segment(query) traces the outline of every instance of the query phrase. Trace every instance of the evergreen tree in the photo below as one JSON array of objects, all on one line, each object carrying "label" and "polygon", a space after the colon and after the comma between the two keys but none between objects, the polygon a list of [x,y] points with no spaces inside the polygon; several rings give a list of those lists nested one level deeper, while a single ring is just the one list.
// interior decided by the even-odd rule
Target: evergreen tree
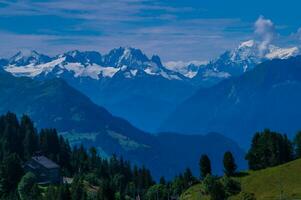
[{"label": "evergreen tree", "polygon": [[207,175],[211,175],[211,163],[209,157],[207,155],[203,154],[200,159],[199,165],[200,167],[200,172],[201,178],[205,178]]},{"label": "evergreen tree", "polygon": [[57,200],[71,200],[71,194],[69,188],[70,187],[66,184],[62,185],[60,185],[58,191],[58,193]]},{"label": "evergreen tree", "polygon": [[165,185],[166,185],[166,181],[164,177],[162,176],[161,175],[159,182],[160,184]]},{"label": "evergreen tree", "polygon": [[230,151],[226,151],[228,152],[225,152],[223,160],[224,169],[224,173],[228,176],[232,176],[234,175],[237,168],[237,166],[235,162],[235,160],[231,152]]},{"label": "evergreen tree", "polygon": [[115,192],[112,189],[112,187],[110,187],[109,181],[104,180],[101,184],[97,194],[97,199],[100,200],[114,200],[114,196]]},{"label": "evergreen tree", "polygon": [[191,170],[188,168],[187,168],[184,173],[183,176],[185,188],[188,188],[189,187],[196,182],[196,180],[192,174]]},{"label": "evergreen tree", "polygon": [[95,147],[91,147],[89,151],[90,155],[90,160],[89,167],[91,170],[95,170],[100,163],[101,162],[101,158],[99,156]]},{"label": "evergreen tree", "polygon": [[20,126],[17,118],[15,114],[8,112],[4,118],[5,122],[3,133],[4,138],[3,138],[5,141],[3,147],[3,156],[6,156],[7,154],[16,153],[17,155],[21,155],[23,152],[22,144],[21,143],[22,139],[20,133]]},{"label": "evergreen tree", "polygon": [[40,148],[43,153],[48,157],[56,162],[58,162],[58,156],[60,149],[60,147],[58,135],[56,130],[54,129],[42,129],[40,133]]},{"label": "evergreen tree", "polygon": [[75,177],[72,183],[71,188],[71,199],[74,200],[83,200],[87,199],[87,195],[85,190],[84,189],[83,181],[82,178],[77,176],[78,177]]},{"label": "evergreen tree", "polygon": [[23,170],[21,165],[20,162],[19,156],[15,154],[11,154],[4,158],[4,159],[1,164],[0,169],[0,196],[5,196],[16,189],[19,182],[23,174]]},{"label": "evergreen tree", "polygon": [[301,131],[299,131],[295,136],[294,140],[294,144],[295,154],[296,158],[301,158]]},{"label": "evergreen tree", "polygon": [[29,117],[25,115],[23,115],[21,119],[21,123],[20,126],[21,132],[24,137],[23,141],[24,155],[24,159],[30,159],[34,152],[38,150],[38,136],[34,127],[33,123]]},{"label": "evergreen tree", "polygon": [[249,151],[246,156],[249,163],[249,168],[253,170],[264,169],[262,168],[270,167],[285,163],[291,161],[293,158],[293,148],[292,144],[289,140],[286,135],[282,135],[278,133],[271,131],[267,129],[260,133],[256,133],[252,141],[251,147]]},{"label": "evergreen tree", "polygon": [[64,171],[63,172],[69,175],[72,173],[71,158],[71,148],[68,141],[66,141],[61,135],[59,138],[59,150],[58,161],[59,165],[63,168]]}]

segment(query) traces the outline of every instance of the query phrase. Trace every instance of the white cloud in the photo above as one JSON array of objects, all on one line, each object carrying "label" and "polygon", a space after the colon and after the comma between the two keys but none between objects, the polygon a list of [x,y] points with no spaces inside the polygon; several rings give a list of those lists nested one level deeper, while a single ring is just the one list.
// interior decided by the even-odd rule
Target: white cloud
[{"label": "white cloud", "polygon": [[[148,54],[159,54],[163,61],[174,60],[205,60],[210,59],[218,55],[223,51],[234,47],[235,43],[246,38],[250,33],[242,31],[246,26],[250,27],[250,23],[243,22],[239,19],[233,18],[205,18],[185,17],[201,12],[201,8],[189,7],[175,7],[170,4],[163,3],[159,0],[91,0],[88,4],[86,0],[75,0],[71,3],[67,0],[39,1],[14,1],[4,0],[5,7],[0,7],[0,17],[4,16],[8,19],[19,19],[22,15],[29,25],[27,30],[19,29],[11,29],[9,25],[0,27],[0,56],[10,54],[21,48],[27,48],[51,54],[65,50],[75,49],[84,50],[95,50],[105,52],[113,48],[121,46],[130,46],[142,49]],[[45,27],[40,27],[38,22],[40,17],[44,17],[45,23],[49,17],[50,23]],[[13,25],[16,27],[23,21],[19,20]],[[224,31],[228,29],[232,31]]]},{"label": "white cloud", "polygon": [[255,34],[260,38],[261,42],[259,46],[259,49],[263,54],[265,50],[266,50],[273,40],[275,36],[275,27],[273,23],[270,19],[267,19],[262,16],[260,16],[255,23]]}]

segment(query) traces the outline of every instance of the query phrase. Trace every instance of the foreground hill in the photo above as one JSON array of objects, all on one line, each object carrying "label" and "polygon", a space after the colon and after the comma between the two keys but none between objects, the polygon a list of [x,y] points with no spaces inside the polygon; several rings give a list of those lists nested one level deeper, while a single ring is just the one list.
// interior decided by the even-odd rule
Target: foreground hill
[{"label": "foreground hill", "polygon": [[232,78],[225,80],[210,88],[202,88],[193,96],[184,102],[168,119],[163,125],[161,130],[177,131],[184,133],[220,132],[246,146],[248,145],[246,141],[250,141],[252,135],[257,131],[268,127],[273,130],[286,133],[291,136],[300,128],[301,112],[300,102],[301,100],[301,56],[297,56],[286,60],[274,60],[262,63],[253,70],[245,73],[241,76]]},{"label": "foreground hill", "polygon": [[[126,121],[112,115],[105,109],[91,102],[91,100],[70,86],[64,81],[60,79],[55,79],[39,81],[23,77],[17,78],[5,72],[0,72],[0,114],[9,111],[16,112],[19,116],[26,112],[35,122],[38,128],[53,127],[57,128],[59,132],[69,139],[72,144],[76,144],[83,143],[87,146],[93,146],[97,147],[102,156],[108,156],[114,153],[121,155],[126,159],[139,164],[145,164],[157,178],[162,175],[167,177],[171,177],[188,167],[197,166],[199,156],[203,153],[207,153],[211,158],[214,166],[219,166],[224,152],[230,150],[234,153],[238,161],[240,167],[244,167],[244,153],[235,142],[219,134],[210,134],[206,136],[186,136],[168,133],[156,135],[152,135],[136,128]],[[221,173],[222,168],[214,168],[214,172]],[[197,168],[193,168],[194,172],[198,172]]]},{"label": "foreground hill", "polygon": [[[275,167],[262,170],[258,171],[249,172],[247,176],[240,178],[242,185],[242,190],[246,192],[254,193],[258,200],[265,199],[275,199],[280,198],[281,195],[283,199],[301,199],[301,176],[300,178],[301,170],[301,159],[293,161],[280,166]],[[238,197],[233,199],[239,199]]]},{"label": "foreground hill", "polygon": [[[301,199],[301,159],[299,159],[276,167],[274,167],[265,169],[257,171],[248,171],[246,176],[236,179],[241,182],[242,190],[244,192],[250,193],[254,193],[257,200],[263,200],[286,199]],[[201,198],[201,194],[202,188],[201,183],[190,188],[181,196],[181,200],[185,200],[187,199],[192,200],[196,200]],[[237,200],[241,199],[241,194],[230,198],[232,200]],[[202,199],[206,199],[207,197],[202,198]]]}]

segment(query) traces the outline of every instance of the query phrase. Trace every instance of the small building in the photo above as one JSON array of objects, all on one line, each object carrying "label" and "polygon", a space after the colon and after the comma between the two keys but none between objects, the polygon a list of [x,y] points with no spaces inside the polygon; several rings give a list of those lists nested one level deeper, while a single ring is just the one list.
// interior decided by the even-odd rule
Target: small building
[{"label": "small building", "polygon": [[51,160],[44,156],[33,156],[31,159],[24,164],[24,170],[27,172],[32,172],[37,177],[39,185],[40,184],[54,184],[61,183],[62,180],[60,172],[60,166]]}]

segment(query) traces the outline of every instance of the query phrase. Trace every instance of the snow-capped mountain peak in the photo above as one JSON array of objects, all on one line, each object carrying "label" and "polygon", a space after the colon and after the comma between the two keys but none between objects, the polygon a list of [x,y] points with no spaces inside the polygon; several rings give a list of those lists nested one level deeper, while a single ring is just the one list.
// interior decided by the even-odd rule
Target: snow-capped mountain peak
[{"label": "snow-capped mountain peak", "polygon": [[129,47],[119,47],[121,48],[111,50],[108,54],[104,55],[103,60],[103,62],[110,66],[121,67],[124,65],[130,66],[137,67],[143,63],[149,61],[149,60],[145,54],[143,54],[141,50]]},{"label": "snow-capped mountain peak", "polygon": [[95,63],[101,65],[102,59],[102,58],[101,54],[95,51],[84,51],[72,50],[74,51],[70,51],[63,54],[58,55],[57,57],[65,57],[67,62],[79,62],[83,64],[90,64]]},{"label": "snow-capped mountain peak", "polygon": [[247,40],[249,41],[242,42],[239,46],[238,48],[233,51],[232,50],[232,54],[237,54],[239,53],[241,59],[243,60],[248,59],[252,56],[257,58],[258,60],[265,59],[286,59],[290,57],[295,56],[299,54],[299,48],[297,47],[282,48],[271,44],[267,46],[269,47],[263,53],[261,49],[260,48],[260,44],[258,41],[252,40]]},{"label": "snow-capped mountain peak", "polygon": [[31,64],[38,64],[45,63],[50,61],[50,57],[47,56],[39,53],[33,50],[34,51],[22,50],[24,51],[19,51],[19,52],[9,59],[9,64],[11,64],[19,66]]},{"label": "snow-capped mountain peak", "polygon": [[168,79],[182,79],[181,75],[176,72],[171,71],[163,67],[160,58],[155,55],[149,58],[140,50],[138,49],[127,47],[125,48],[121,47],[116,49],[111,50],[108,54],[102,55],[100,53],[93,51],[80,51],[76,50],[57,55],[51,58],[33,51],[26,54],[21,52],[9,59],[10,63],[3,67],[7,71],[17,76],[40,77],[48,76],[55,77],[72,76],[76,78],[85,77],[94,79],[107,78],[112,78],[119,71],[118,75],[127,78],[132,78],[138,76],[159,76]]},{"label": "snow-capped mountain peak", "polygon": [[235,49],[229,52],[230,60],[233,62],[238,62],[247,61],[247,60],[251,62],[258,62],[261,56],[260,57],[260,52],[258,47],[258,43],[256,41],[252,40],[248,40],[248,41],[243,42]]},{"label": "snow-capped mountain peak", "polygon": [[[286,59],[290,57],[298,55],[299,51],[298,47],[282,48],[270,44],[267,49],[263,52],[260,46],[260,42],[255,40],[250,40],[242,42],[238,46],[238,47],[230,51],[227,51],[219,56],[218,58],[213,60],[209,62],[209,64],[199,70],[197,75],[194,77],[198,81],[206,81],[210,84],[205,84],[206,86],[214,84],[218,82],[223,79],[228,78],[232,76],[237,76],[241,74],[254,68],[258,64],[266,60],[279,59]],[[219,75],[223,74],[223,76]]]}]

